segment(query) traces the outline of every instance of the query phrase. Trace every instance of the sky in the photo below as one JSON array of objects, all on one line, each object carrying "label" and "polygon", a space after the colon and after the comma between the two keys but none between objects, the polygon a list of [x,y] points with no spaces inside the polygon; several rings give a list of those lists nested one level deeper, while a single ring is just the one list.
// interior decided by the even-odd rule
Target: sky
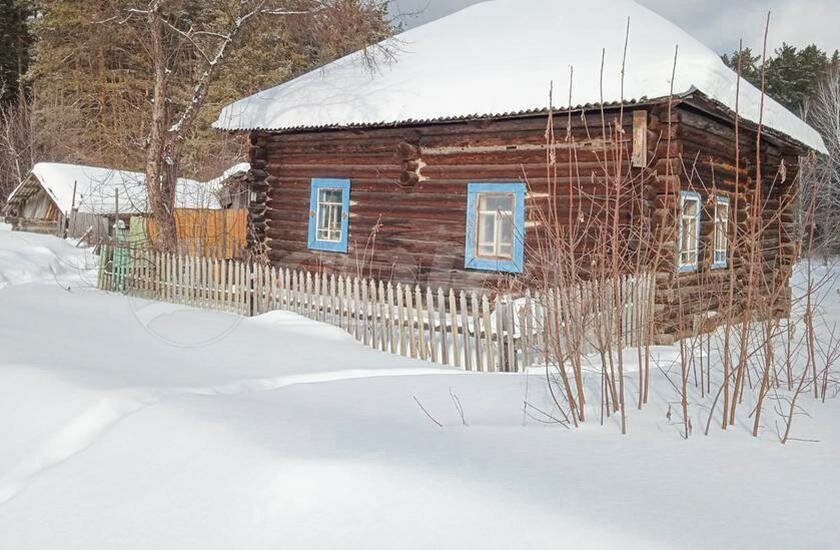
[{"label": "sky", "polygon": [[[741,37],[746,45],[760,52],[766,15],[768,10],[773,12],[768,45],[774,49],[785,42],[795,45],[804,45],[815,43],[824,50],[832,52],[840,47],[840,0],[636,0],[674,22],[720,54],[736,50]],[[406,27],[412,27],[446,15],[482,0],[390,0],[393,14],[401,14]]]}]

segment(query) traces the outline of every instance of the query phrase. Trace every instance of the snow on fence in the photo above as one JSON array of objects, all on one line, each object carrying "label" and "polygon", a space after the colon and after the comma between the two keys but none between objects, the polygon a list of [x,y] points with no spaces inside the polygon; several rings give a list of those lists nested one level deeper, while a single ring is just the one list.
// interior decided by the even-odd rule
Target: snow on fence
[{"label": "snow on fence", "polygon": [[[344,329],[362,344],[382,351],[479,372],[518,372],[530,366],[543,365],[552,325],[555,333],[569,335],[566,324],[588,327],[578,332],[576,350],[591,354],[612,337],[604,333],[620,326],[622,344],[627,347],[642,345],[647,338],[655,285],[652,275],[622,277],[620,284],[621,303],[614,307],[614,293],[587,281],[571,289],[549,291],[546,296],[529,290],[517,297],[482,292],[435,289],[348,276],[339,276],[258,265],[239,260],[161,253],[146,248],[102,245],[97,286],[101,289],[151,299],[251,316],[282,309]],[[561,295],[574,297],[573,301],[560,299]]]}]

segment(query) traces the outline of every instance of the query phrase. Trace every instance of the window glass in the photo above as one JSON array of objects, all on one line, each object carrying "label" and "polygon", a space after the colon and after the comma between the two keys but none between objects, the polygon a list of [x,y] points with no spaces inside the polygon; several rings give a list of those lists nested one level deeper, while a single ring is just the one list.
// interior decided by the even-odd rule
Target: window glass
[{"label": "window glass", "polygon": [[688,268],[696,268],[698,261],[698,256],[699,232],[698,224],[700,205],[699,197],[691,195],[684,195],[682,198],[680,224],[680,245],[679,264],[681,269]]},{"label": "window glass", "polygon": [[727,199],[722,197],[717,197],[715,204],[715,222],[714,245],[714,263],[716,267],[726,267],[728,260],[728,234],[729,212],[729,203]]},{"label": "window glass", "polygon": [[478,199],[478,219],[477,244],[476,248],[478,255],[482,257],[509,260],[513,259],[514,237],[514,225],[513,212],[515,204],[515,194],[480,193]]},{"label": "window glass", "polygon": [[320,189],[318,193],[318,211],[317,240],[328,242],[342,242],[342,236],[343,193],[341,189]]}]

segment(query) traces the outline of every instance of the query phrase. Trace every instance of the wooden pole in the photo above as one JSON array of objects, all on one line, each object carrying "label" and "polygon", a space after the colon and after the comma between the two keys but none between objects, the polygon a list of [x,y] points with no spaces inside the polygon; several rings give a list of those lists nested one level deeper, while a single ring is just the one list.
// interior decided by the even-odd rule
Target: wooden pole
[{"label": "wooden pole", "polygon": [[75,218],[74,213],[75,209],[77,186],[77,181],[74,180],[73,189],[72,195],[71,206],[68,217],[65,221],[65,224],[63,230],[63,237],[61,237],[65,239],[68,237],[69,229],[73,224]]}]

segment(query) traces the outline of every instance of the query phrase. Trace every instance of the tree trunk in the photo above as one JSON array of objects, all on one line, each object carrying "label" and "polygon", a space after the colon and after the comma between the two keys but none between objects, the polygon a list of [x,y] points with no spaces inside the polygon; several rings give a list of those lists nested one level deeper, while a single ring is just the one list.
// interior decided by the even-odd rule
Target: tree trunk
[{"label": "tree trunk", "polygon": [[157,226],[157,232],[155,246],[162,250],[171,252],[177,249],[177,234],[174,215],[174,203],[177,180],[177,159],[171,155],[173,151],[172,137],[167,129],[169,120],[167,96],[168,90],[168,74],[164,49],[164,32],[160,12],[160,0],[154,0],[149,4],[148,21],[150,29],[150,47],[153,58],[155,75],[154,98],[150,136],[146,154],[145,178],[150,209]]}]

